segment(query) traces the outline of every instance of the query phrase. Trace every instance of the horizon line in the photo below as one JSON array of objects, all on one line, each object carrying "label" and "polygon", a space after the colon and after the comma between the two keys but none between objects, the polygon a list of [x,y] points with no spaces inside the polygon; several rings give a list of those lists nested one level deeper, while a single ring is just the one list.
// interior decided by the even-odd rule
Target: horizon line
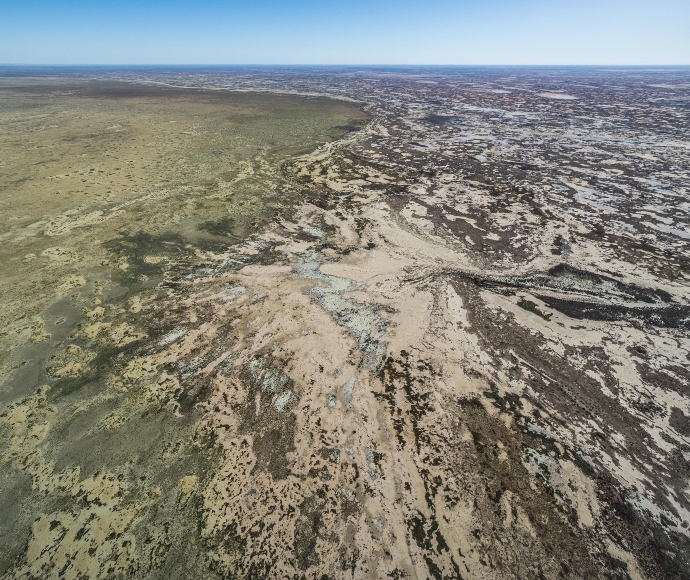
[{"label": "horizon line", "polygon": [[481,63],[420,63],[416,64],[406,63],[392,64],[388,63],[257,63],[0,63],[2,67],[126,67],[160,67],[164,66],[173,67],[229,67],[233,66],[242,67],[388,67],[613,67],[690,67],[690,63],[678,64],[661,63],[647,64],[640,64],[599,63],[595,64],[581,63]]}]

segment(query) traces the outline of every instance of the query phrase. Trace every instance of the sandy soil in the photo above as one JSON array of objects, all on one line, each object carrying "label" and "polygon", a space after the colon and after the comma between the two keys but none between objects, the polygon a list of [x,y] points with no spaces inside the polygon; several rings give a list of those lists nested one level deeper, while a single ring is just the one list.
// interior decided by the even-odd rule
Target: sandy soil
[{"label": "sandy soil", "polygon": [[[517,108],[513,79],[466,83],[435,73],[421,77],[338,77],[349,97],[367,103],[368,124],[348,134],[367,117],[352,101],[221,91],[163,98],[152,87],[130,87],[136,96],[70,96],[61,107],[104,108],[102,124],[119,124],[176,157],[152,190],[143,144],[134,156],[141,191],[70,210],[79,193],[48,194],[58,168],[27,181],[5,250],[14,268],[5,286],[8,351],[0,414],[4,437],[2,564],[6,577],[441,578],[686,578],[690,569],[688,545],[690,450],[688,252],[683,236],[635,218],[644,196],[654,190],[659,223],[682,233],[685,143],[658,124],[651,148],[650,127],[628,117],[610,149],[565,150],[574,135],[561,125],[578,122],[577,139],[601,140],[608,92],[593,93],[537,75]],[[305,75],[298,90],[276,72],[270,91],[333,93],[334,79]],[[28,85],[0,93],[16,107],[47,91]],[[629,102],[657,116],[655,94],[630,93]],[[115,190],[115,165],[85,164],[113,175],[92,187]],[[238,77],[236,88],[266,90],[265,77]],[[126,126],[117,110],[127,105],[144,118]],[[218,137],[227,106],[234,107],[225,138]],[[23,127],[39,122],[9,107]],[[208,162],[221,145],[236,152]],[[15,151],[25,142],[17,138],[2,151]],[[242,144],[222,145],[244,130]],[[261,149],[275,130],[275,149]]]}]

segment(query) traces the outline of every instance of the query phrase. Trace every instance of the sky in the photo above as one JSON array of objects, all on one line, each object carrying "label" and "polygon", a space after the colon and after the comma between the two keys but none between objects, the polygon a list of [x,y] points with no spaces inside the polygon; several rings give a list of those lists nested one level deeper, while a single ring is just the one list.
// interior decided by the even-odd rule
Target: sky
[{"label": "sky", "polygon": [[0,64],[342,64],[571,65],[690,65],[690,0],[427,0],[423,1],[397,0],[251,0],[242,2],[234,0],[122,0],[118,2],[100,2],[92,0],[0,0]]}]

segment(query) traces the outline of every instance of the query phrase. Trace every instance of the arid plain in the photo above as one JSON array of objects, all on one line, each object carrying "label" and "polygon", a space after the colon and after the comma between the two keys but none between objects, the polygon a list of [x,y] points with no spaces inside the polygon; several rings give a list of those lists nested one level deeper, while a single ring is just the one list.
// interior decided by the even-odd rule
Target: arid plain
[{"label": "arid plain", "polygon": [[689,71],[498,69],[115,71],[47,78],[0,76],[1,389],[0,570],[7,578],[587,578],[690,578],[690,335],[690,208]]}]

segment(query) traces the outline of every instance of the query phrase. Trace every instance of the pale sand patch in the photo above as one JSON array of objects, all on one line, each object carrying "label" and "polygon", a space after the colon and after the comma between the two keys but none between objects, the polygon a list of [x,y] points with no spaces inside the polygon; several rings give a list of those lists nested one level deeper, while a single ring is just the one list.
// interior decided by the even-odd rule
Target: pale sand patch
[{"label": "pale sand patch", "polygon": [[561,100],[575,100],[577,97],[563,93],[557,93],[546,92],[542,93],[538,93],[538,95],[544,97],[552,99]]}]

